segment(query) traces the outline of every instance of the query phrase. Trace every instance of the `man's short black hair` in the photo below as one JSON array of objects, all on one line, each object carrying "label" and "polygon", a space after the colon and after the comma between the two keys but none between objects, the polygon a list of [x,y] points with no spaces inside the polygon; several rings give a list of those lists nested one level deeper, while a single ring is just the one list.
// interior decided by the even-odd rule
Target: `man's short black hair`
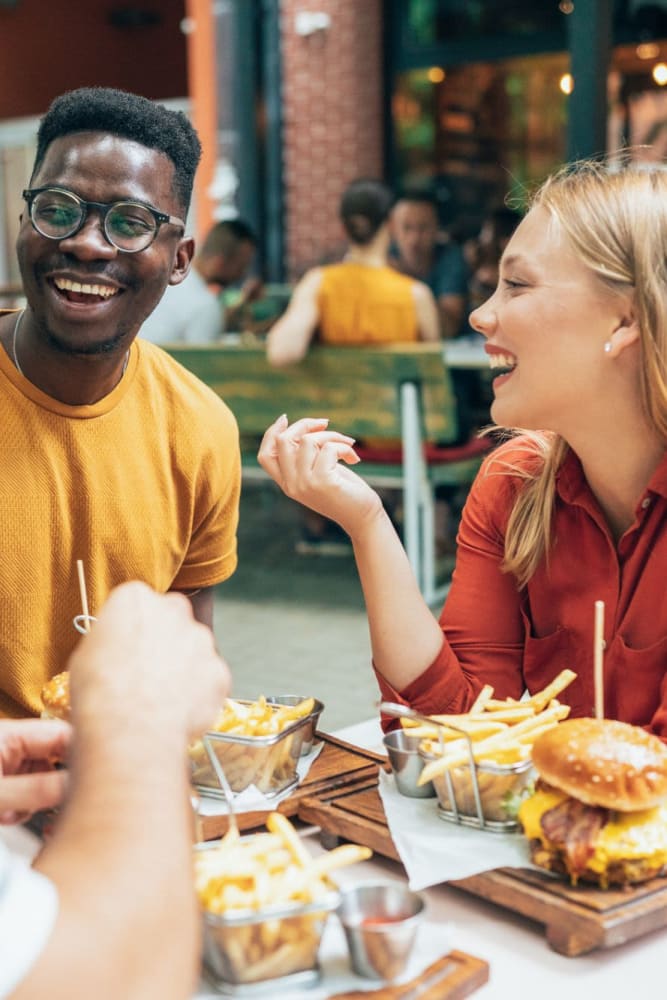
[{"label": "man's short black hair", "polygon": [[196,132],[185,114],[155,103],[142,96],[113,88],[91,87],[70,91],[56,98],[40,122],[37,137],[37,149],[32,173],[33,177],[44,160],[48,148],[53,141],[63,136],[78,132],[102,132],[128,139],[164,153],[175,164],[174,191],[185,214],[189,208],[195,172],[201,156],[201,145]]}]

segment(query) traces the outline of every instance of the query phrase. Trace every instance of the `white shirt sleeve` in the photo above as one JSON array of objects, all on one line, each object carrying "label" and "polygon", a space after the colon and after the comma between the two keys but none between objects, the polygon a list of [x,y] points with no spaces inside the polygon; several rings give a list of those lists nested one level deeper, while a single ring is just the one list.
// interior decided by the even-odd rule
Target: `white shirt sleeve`
[{"label": "white shirt sleeve", "polygon": [[197,344],[211,343],[220,339],[224,326],[224,311],[219,299],[193,267],[183,282],[178,285],[167,287],[162,298],[154,310],[143,323],[139,333],[142,338],[158,344],[184,343]]},{"label": "white shirt sleeve", "polygon": [[26,860],[11,853],[0,838],[0,1000],[9,997],[28,972],[41,953],[54,927],[58,911],[58,895],[54,884],[45,876],[29,867]]}]

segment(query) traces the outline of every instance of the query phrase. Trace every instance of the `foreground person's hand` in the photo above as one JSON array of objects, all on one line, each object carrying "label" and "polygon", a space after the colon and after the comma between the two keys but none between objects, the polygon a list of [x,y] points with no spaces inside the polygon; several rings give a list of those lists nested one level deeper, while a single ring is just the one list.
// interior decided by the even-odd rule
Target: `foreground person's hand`
[{"label": "foreground person's hand", "polygon": [[62,801],[66,789],[67,771],[54,770],[56,763],[66,758],[70,741],[71,729],[68,724],[59,720],[24,719],[16,720],[0,720],[0,824],[21,823],[36,811],[57,807]]},{"label": "foreground person's hand", "polygon": [[379,497],[362,478],[346,467],[360,461],[353,447],[354,439],[335,431],[329,431],[327,419],[304,418],[289,426],[287,416],[281,416],[265,433],[258,454],[259,463],[281,488],[286,495],[336,522],[352,536],[367,519],[374,517],[382,507]]},{"label": "foreground person's hand", "polygon": [[80,642],[70,661],[72,693],[72,718],[76,729],[83,718],[96,719],[99,725],[113,725],[113,719],[130,716],[140,725],[167,726],[172,734],[182,733],[184,741],[202,731],[211,723],[230,687],[228,667],[215,650],[213,634],[209,628],[195,621],[188,598],[176,593],[158,595],[143,583],[133,582],[119,586],[110,595],[89,635]]}]

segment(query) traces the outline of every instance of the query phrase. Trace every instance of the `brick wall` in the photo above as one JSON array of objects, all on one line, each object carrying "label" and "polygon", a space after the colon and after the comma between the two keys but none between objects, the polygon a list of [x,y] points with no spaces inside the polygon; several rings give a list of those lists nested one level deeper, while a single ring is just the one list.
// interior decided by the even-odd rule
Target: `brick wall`
[{"label": "brick wall", "polygon": [[[345,241],[336,213],[341,195],[348,182],[359,176],[382,177],[382,0],[281,0],[281,25],[283,80],[285,219],[286,268],[290,279],[298,278],[308,266],[337,258]],[[295,17],[301,11],[324,12],[332,18],[330,28],[304,37],[296,34]]]}]

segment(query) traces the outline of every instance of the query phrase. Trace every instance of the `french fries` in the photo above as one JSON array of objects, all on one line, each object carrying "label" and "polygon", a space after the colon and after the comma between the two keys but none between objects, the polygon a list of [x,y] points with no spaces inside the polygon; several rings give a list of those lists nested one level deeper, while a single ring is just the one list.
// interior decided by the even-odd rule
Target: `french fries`
[{"label": "french fries", "polygon": [[471,711],[464,715],[445,715],[433,716],[434,726],[404,718],[400,722],[412,735],[424,737],[423,749],[426,753],[438,755],[424,766],[418,784],[424,784],[445,773],[469,764],[471,752],[475,763],[487,761],[498,764],[516,763],[529,758],[532,745],[537,735],[566,718],[570,711],[569,707],[558,702],[557,697],[577,674],[566,668],[545,688],[523,701],[509,699],[502,701],[492,699],[493,690],[487,684],[476,700]]},{"label": "french fries", "polygon": [[311,856],[289,820],[275,811],[267,819],[267,831],[243,838],[231,828],[218,845],[195,853],[195,888],[205,914],[205,960],[220,979],[232,983],[245,983],[283,976],[315,967],[320,940],[326,917],[339,901],[328,875],[336,868],[370,858],[372,852],[368,848],[351,844],[343,845],[317,858]]},{"label": "french fries", "polygon": [[[566,668],[544,689],[521,701],[493,699],[493,687],[485,685],[469,712],[463,715],[433,715],[430,723],[403,717],[400,722],[411,736],[421,738],[420,753],[426,761],[418,780],[419,785],[433,782],[440,806],[446,815],[477,826],[480,818],[504,829],[515,827],[514,808],[531,783],[531,749],[536,737],[568,716],[570,709],[555,697],[577,676]],[[475,767],[476,789],[471,772],[471,756]]]},{"label": "french fries", "polygon": [[249,737],[274,735],[283,731],[287,726],[311,713],[314,707],[314,698],[307,698],[295,705],[278,705],[268,703],[264,696],[260,696],[256,701],[248,702],[238,701],[228,698],[218,718],[212,727],[212,731]]},{"label": "french fries", "polygon": [[259,910],[268,907],[280,907],[292,902],[313,903],[332,890],[326,876],[335,869],[367,859],[373,854],[369,848],[354,844],[345,844],[315,858],[310,855],[288,818],[281,813],[271,812],[266,820],[267,831],[243,838],[232,827],[216,847],[198,852],[195,857],[195,888],[205,910],[212,913],[228,913],[232,910]]},{"label": "french fries", "polygon": [[[296,767],[305,733],[304,727],[295,726],[301,719],[306,727],[306,719],[314,711],[315,699],[307,698],[294,705],[272,704],[262,696],[255,701],[239,701],[227,699],[208,737],[211,748],[218,758],[233,792],[240,792],[253,784],[262,794],[277,794],[297,779]],[[192,780],[197,787],[216,794],[220,793],[220,786],[203,742],[199,740],[188,749],[192,767]]]}]

